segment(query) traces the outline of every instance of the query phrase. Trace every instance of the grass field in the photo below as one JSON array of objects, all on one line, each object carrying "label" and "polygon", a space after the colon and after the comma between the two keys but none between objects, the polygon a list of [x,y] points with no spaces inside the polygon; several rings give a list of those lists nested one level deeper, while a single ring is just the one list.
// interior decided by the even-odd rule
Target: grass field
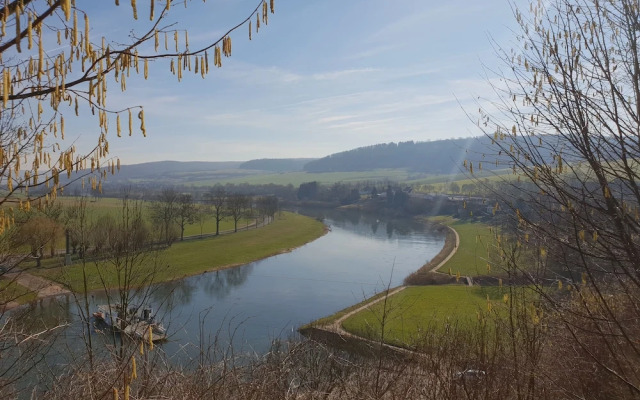
[{"label": "grass field", "polygon": [[450,218],[442,218],[439,222],[449,225],[458,232],[460,243],[455,255],[438,271],[445,273],[450,273],[455,276],[458,272],[463,276],[474,276],[491,274],[494,275],[499,271],[487,271],[487,265],[488,249],[492,248],[494,241],[493,235],[490,231],[490,226],[479,222],[471,222],[455,221]]},{"label": "grass field", "polygon": [[348,318],[343,323],[343,328],[349,332],[373,340],[380,340],[380,335],[382,331],[382,320],[384,315],[384,341],[391,344],[400,345],[413,345],[417,343],[426,329],[442,329],[447,323],[462,326],[468,325],[471,327],[477,322],[478,314],[487,310],[487,294],[492,303],[498,303],[502,298],[501,288],[493,287],[489,288],[446,285],[442,286],[432,286],[410,287],[388,298],[387,302],[379,302],[371,307]]},{"label": "grass field", "polygon": [[[175,243],[169,248],[163,251],[154,259],[150,253],[144,267],[139,271],[142,273],[155,271],[154,282],[173,280],[182,277],[246,263],[291,250],[317,238],[325,232],[324,224],[314,219],[287,212],[277,216],[275,222],[260,228],[206,239]],[[79,292],[83,291],[82,278],[82,266],[77,263],[68,267],[59,267],[36,270],[30,272],[67,285],[74,291]],[[104,262],[96,263],[91,262],[86,265],[88,277],[88,290],[95,290],[104,287],[99,277],[99,270],[105,275],[107,286],[113,287],[117,286],[114,273],[110,271],[110,265]]]},{"label": "grass field", "polygon": [[[89,200],[87,203],[87,213],[89,220],[93,220],[103,215],[108,214],[118,217],[121,213],[122,207],[122,199],[112,198],[99,198],[95,201]],[[202,234],[213,233],[216,231],[215,220],[211,214],[202,226]],[[185,236],[197,235],[201,234],[201,228],[198,223],[188,224],[185,228]],[[234,225],[230,218],[226,218],[221,221],[220,226],[221,231],[233,229]],[[78,199],[71,197],[62,197],[57,199],[65,206],[73,205]],[[143,214],[150,224],[148,208],[151,203],[146,201],[142,201]],[[244,224],[247,222],[243,219],[240,224]]]},{"label": "grass field", "polygon": [[[431,286],[411,286],[381,302],[374,305],[350,317],[343,322],[343,328],[352,333],[373,340],[380,340],[384,315],[384,341],[390,344],[415,346],[427,329],[440,329],[449,324],[454,324],[458,327],[473,327],[477,322],[478,315],[488,309],[487,298],[494,304],[500,304],[504,294],[502,287],[490,287],[454,285],[435,285]],[[436,222],[451,226],[458,232],[460,243],[456,253],[439,271],[466,276],[488,275],[499,276],[498,271],[487,271],[488,248],[493,247],[495,238],[488,225],[477,222],[457,221],[450,217],[436,217]],[[328,324],[353,309],[358,307],[354,306],[321,320],[314,322],[313,325]]]},{"label": "grass field", "polygon": [[[122,209],[122,200],[115,198],[97,198],[99,199],[87,201],[87,219],[89,225],[102,216],[107,215],[111,215],[117,219],[121,215]],[[216,233],[216,228],[215,219],[211,213],[201,227],[199,223],[187,224],[184,233],[185,237],[198,235]],[[219,228],[221,232],[234,229],[234,221],[230,218],[222,218]],[[72,206],[77,202],[77,198],[73,197],[58,197],[57,201],[64,207],[68,207]],[[64,230],[61,228],[55,241],[57,249],[61,250],[65,247]],[[145,219],[151,225],[150,216],[148,209],[150,202],[142,202],[141,205]],[[254,219],[247,220],[242,218],[238,224],[238,229],[255,222]],[[19,250],[29,252],[28,248],[25,246]]]}]

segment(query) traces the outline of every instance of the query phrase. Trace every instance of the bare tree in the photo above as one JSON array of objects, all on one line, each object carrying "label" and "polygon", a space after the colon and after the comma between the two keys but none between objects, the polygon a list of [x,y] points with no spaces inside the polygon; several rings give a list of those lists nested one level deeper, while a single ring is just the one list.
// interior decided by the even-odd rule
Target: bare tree
[{"label": "bare tree", "polygon": [[227,210],[229,215],[233,219],[234,223],[234,232],[237,232],[238,228],[238,223],[245,215],[245,210],[247,209],[249,201],[248,197],[242,194],[235,193],[228,196],[227,203]]},{"label": "bare tree", "polygon": [[[518,45],[512,50],[498,49],[507,71],[495,89],[501,100],[481,110],[480,127],[495,141],[497,157],[507,155],[517,179],[505,179],[499,193],[501,210],[512,217],[511,228],[515,240],[533,260],[526,265],[519,260],[505,256],[504,248],[498,250],[511,274],[528,279],[557,317],[554,337],[565,339],[558,350],[573,358],[565,363],[558,357],[555,384],[577,397],[602,398],[637,398],[640,394],[640,300],[640,197],[638,160],[640,156],[640,9],[637,0],[602,1],[592,0],[553,0],[548,2],[532,2],[529,12],[513,9],[519,26]],[[544,282],[562,287],[561,291],[549,291]],[[467,168],[479,167],[478,160],[469,160]]]},{"label": "bare tree", "polygon": [[198,204],[195,208],[194,219],[198,224],[200,228],[200,237],[203,233],[204,226],[211,215],[211,210],[207,204]]},{"label": "bare tree", "polygon": [[[107,216],[110,221],[94,228],[104,232],[103,238],[105,242],[101,251],[101,257],[95,260],[97,271],[109,305],[117,308],[125,314],[133,307],[141,307],[152,289],[150,286],[155,280],[162,267],[159,262],[159,253],[155,251],[149,246],[152,239],[151,231],[145,222],[141,203],[131,200],[125,196],[122,201],[122,205],[119,217]],[[128,322],[125,316],[118,321],[120,330],[124,330]],[[124,354],[124,349],[120,346],[118,355],[121,359]],[[117,337],[113,336],[114,346],[118,344]],[[115,288],[115,294],[110,290]]]},{"label": "bare tree", "polygon": [[208,203],[211,207],[216,224],[216,235],[219,235],[220,229],[219,231],[220,222],[224,219],[225,215],[225,206],[227,199],[228,195],[224,188],[219,187],[214,190],[210,192],[205,195]]},{"label": "bare tree", "polygon": [[41,267],[41,260],[44,256],[44,250],[46,246],[53,247],[50,243],[55,243],[57,234],[61,229],[55,219],[35,209],[28,208],[24,208],[17,212],[17,225],[15,231],[11,237],[13,242],[12,247],[17,248],[25,245],[29,247],[31,257],[35,258],[37,267]]},{"label": "bare tree", "polygon": [[191,224],[195,222],[196,210],[195,203],[193,202],[193,198],[191,194],[179,194],[178,201],[176,213],[176,219],[180,229],[180,241],[184,240],[184,234],[185,228],[187,224]]},{"label": "bare tree", "polygon": [[160,193],[156,201],[152,202],[149,208],[152,222],[160,228],[161,239],[169,246],[175,239],[176,234],[174,225],[180,214],[180,195],[174,188],[165,188]]},{"label": "bare tree", "polygon": [[278,198],[274,196],[262,196],[257,199],[256,203],[256,207],[261,216],[264,218],[268,217],[273,218],[278,210]]}]

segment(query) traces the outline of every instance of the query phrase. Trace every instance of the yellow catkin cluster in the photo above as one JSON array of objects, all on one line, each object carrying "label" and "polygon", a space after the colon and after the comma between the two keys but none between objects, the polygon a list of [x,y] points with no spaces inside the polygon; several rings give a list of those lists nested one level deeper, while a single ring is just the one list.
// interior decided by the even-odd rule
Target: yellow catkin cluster
[{"label": "yellow catkin cluster", "polygon": [[70,19],[71,13],[71,0],[62,0],[61,3],[61,7],[64,13],[65,17],[65,19],[68,21]]},{"label": "yellow catkin cluster", "polygon": [[137,379],[137,375],[136,360],[134,356],[132,356],[131,359],[131,378],[132,380]]},{"label": "yellow catkin cluster", "polygon": [[221,51],[220,46],[215,46],[214,51],[214,65],[215,65],[220,68],[222,66],[221,57]]},{"label": "yellow catkin cluster", "polygon": [[263,2],[262,13],[262,19],[266,26],[268,23],[268,6],[266,1]]},{"label": "yellow catkin cluster", "polygon": [[153,350],[154,346],[153,339],[153,333],[152,328],[150,325],[148,328],[148,340],[149,350]]},{"label": "yellow catkin cluster", "polygon": [[2,85],[3,89],[2,96],[2,103],[4,108],[6,108],[8,103],[9,97],[11,93],[11,73],[9,68],[4,68],[2,76]]},{"label": "yellow catkin cluster", "polygon": [[[109,152],[109,144],[106,139],[113,111],[107,108],[107,77],[112,76],[122,91],[126,91],[131,69],[149,79],[149,60],[159,56],[166,58],[166,54],[149,55],[142,52],[148,47],[136,46],[128,49],[115,46],[106,38],[92,42],[89,15],[76,7],[75,0],[48,1],[56,14],[58,26],[49,22],[31,2],[19,0],[0,3],[2,35],[16,35],[13,44],[16,54],[29,50],[18,63],[3,64],[0,70],[0,110],[19,111],[20,102],[13,103],[15,93],[45,93],[33,95],[34,115],[28,119],[24,132],[18,132],[16,141],[0,147],[0,166],[5,166],[6,190],[25,190],[35,185],[46,185],[53,198],[60,189],[59,176],[65,171],[70,178],[72,173],[90,167],[101,175],[90,179],[92,188],[100,188],[102,178],[120,168],[120,160],[110,160],[106,168],[99,169]],[[81,113],[80,101],[86,101],[90,112],[95,115],[99,122],[101,136],[95,149],[88,154],[77,154],[75,147],[65,148],[62,142],[68,134],[68,113],[63,115],[64,105],[70,106],[77,117]],[[208,51],[189,53],[189,36],[187,31],[172,31],[176,54],[172,62],[172,69],[180,81],[185,70],[205,77],[209,72],[209,56]],[[268,13],[274,13],[274,0],[263,0],[248,24],[250,40],[254,23],[257,31],[261,23],[268,24]],[[225,35],[214,47],[214,65],[222,67],[222,56],[230,57],[232,52],[232,38]],[[171,8],[171,0],[149,0],[149,21],[162,16]],[[169,53],[169,31],[151,28],[142,41],[153,41],[155,52],[160,51],[160,34],[164,33],[165,50]],[[115,112],[117,137],[122,137],[122,127],[125,110]],[[137,113],[142,134],[147,135],[143,111]],[[129,135],[133,134],[133,111],[127,108]],[[130,0],[134,20],[138,19],[137,0]],[[0,233],[6,229],[6,221],[0,217]],[[67,89],[67,85],[72,82],[75,87]],[[163,15],[156,14],[157,6]],[[23,143],[28,141],[27,152]],[[59,153],[52,157],[49,152]],[[115,0],[116,7],[121,2]]]},{"label": "yellow catkin cluster", "polygon": [[227,57],[231,56],[231,50],[232,46],[231,39],[228,35],[227,37],[223,38],[223,45],[222,50],[224,55]]},{"label": "yellow catkin cluster", "polygon": [[144,110],[140,110],[139,114],[138,112],[138,117],[140,120],[140,129],[144,137],[146,137],[146,130],[144,116]]},{"label": "yellow catkin cluster", "polygon": [[128,122],[129,136],[132,136],[133,131],[132,126],[133,123],[132,118],[132,114],[130,109],[126,111],[128,111]]}]

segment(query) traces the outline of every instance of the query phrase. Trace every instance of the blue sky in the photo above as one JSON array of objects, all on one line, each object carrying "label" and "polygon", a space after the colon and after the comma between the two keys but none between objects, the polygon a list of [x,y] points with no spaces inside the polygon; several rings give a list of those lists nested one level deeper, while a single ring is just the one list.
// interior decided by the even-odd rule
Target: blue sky
[{"label": "blue sky", "polygon": [[[478,108],[474,99],[492,94],[481,66],[497,64],[489,36],[508,47],[513,35],[509,28],[514,22],[507,0],[451,0],[446,2],[425,0],[276,0],[276,14],[270,14],[269,24],[249,41],[246,26],[232,34],[233,56],[223,59],[222,69],[213,68],[205,79],[187,73],[181,83],[169,72],[169,61],[164,60],[152,65],[152,80],[128,79],[127,92],[111,89],[108,102],[114,108],[144,104],[148,137],[110,138],[111,154],[119,156],[124,164],[163,160],[198,161],[248,160],[259,158],[321,157],[332,153],[384,142],[423,141],[480,135],[463,110],[473,113]],[[188,8],[174,5],[172,18],[180,28],[188,28],[191,48],[216,37],[243,19],[258,3],[254,0],[207,0],[190,2]],[[117,9],[111,1],[96,7],[103,9],[99,15],[91,13],[92,38],[126,31],[121,26],[112,24],[115,15],[122,12],[131,22],[131,11],[127,1]],[[72,123],[73,134],[91,137],[95,121],[79,119]],[[147,16],[147,1],[138,1],[142,13]]]}]

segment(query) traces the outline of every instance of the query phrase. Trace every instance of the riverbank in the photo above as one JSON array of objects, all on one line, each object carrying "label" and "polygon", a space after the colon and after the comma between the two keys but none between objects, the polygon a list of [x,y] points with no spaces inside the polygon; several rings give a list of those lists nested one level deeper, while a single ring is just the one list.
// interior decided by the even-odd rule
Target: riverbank
[{"label": "riverbank", "polygon": [[460,239],[456,230],[450,226],[440,222],[438,226],[445,230],[445,242],[441,251],[427,263],[404,279],[404,285],[422,285],[451,284],[456,283],[456,277],[449,274],[445,274],[440,271],[445,265],[455,254],[459,247]]},{"label": "riverbank", "polygon": [[[451,219],[437,221],[446,231],[445,242],[442,250],[426,264],[405,279],[405,286],[390,289],[387,294],[380,294],[328,317],[313,322],[300,328],[300,332],[314,338],[322,338],[333,344],[342,345],[348,337],[350,343],[359,338],[365,342],[380,342],[379,334],[384,328],[384,345],[395,351],[403,344],[404,338],[416,338],[424,326],[432,326],[442,319],[455,318],[475,317],[476,310],[483,305],[487,298],[494,300],[498,299],[498,294],[490,293],[488,298],[481,287],[472,288],[463,284],[471,281],[456,273],[461,270],[470,270],[460,262],[476,264],[476,260],[470,260],[469,246],[472,240],[476,239],[479,231],[484,232],[486,226],[482,224],[459,223]],[[463,226],[461,234],[455,228],[458,225]],[[377,328],[385,319],[385,327]],[[473,250],[474,257],[479,253]],[[412,289],[407,292],[406,287]]]},{"label": "riverbank", "polygon": [[[216,237],[175,243],[168,249],[147,256],[139,269],[139,281],[133,280],[133,286],[141,286],[150,283],[148,279],[152,273],[153,283],[165,282],[213,271],[234,267],[291,251],[324,235],[328,231],[322,222],[312,218],[288,212],[278,214],[272,223],[259,228]],[[70,266],[33,270],[28,272],[60,284],[74,292],[84,292],[82,263],[77,263]],[[87,291],[117,287],[117,277],[108,262],[86,262],[84,270],[87,275]]]}]

